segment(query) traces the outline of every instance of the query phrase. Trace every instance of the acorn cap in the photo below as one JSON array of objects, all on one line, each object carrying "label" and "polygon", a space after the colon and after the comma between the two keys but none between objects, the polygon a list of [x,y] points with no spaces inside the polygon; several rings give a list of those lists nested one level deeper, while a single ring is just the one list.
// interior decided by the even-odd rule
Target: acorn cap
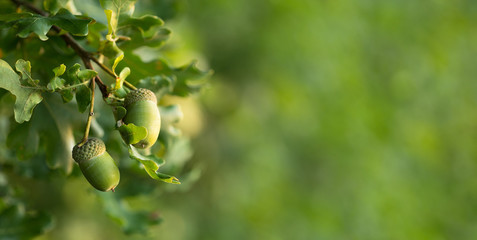
[{"label": "acorn cap", "polygon": [[89,138],[86,143],[85,143],[80,147],[77,145],[74,146],[72,154],[74,160],[78,163],[89,160],[94,157],[99,155],[105,152],[106,148],[104,143],[102,140],[95,138]]},{"label": "acorn cap", "polygon": [[155,103],[157,103],[157,99],[154,93],[148,89],[143,88],[139,88],[137,89],[132,91],[127,94],[124,101],[124,106],[127,107],[130,105],[139,101],[143,101],[147,100],[152,101]]}]

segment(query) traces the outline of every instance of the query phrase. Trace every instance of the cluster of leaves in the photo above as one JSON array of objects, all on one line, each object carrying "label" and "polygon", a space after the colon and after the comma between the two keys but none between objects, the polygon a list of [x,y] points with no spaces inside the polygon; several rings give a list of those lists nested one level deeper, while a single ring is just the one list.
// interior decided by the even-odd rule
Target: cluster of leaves
[{"label": "cluster of leaves", "polygon": [[[92,6],[105,14],[106,22],[100,22],[101,16],[81,15],[81,9],[71,0],[46,0],[32,3],[14,0],[0,3],[0,82],[1,118],[6,120],[5,128],[8,132],[5,148],[0,148],[0,181],[10,176],[43,179],[55,172],[77,176],[78,170],[71,157],[71,150],[83,132],[87,116],[83,113],[92,105],[93,95],[92,82],[103,84],[102,92],[104,104],[95,106],[95,113],[102,113],[106,116],[112,112],[115,118],[94,118],[91,127],[93,134],[104,139],[111,155],[118,159],[124,181],[119,186],[115,194],[98,194],[107,214],[122,226],[126,233],[142,232],[150,225],[160,222],[159,218],[147,219],[148,212],[133,210],[127,207],[127,198],[150,193],[158,186],[154,182],[143,178],[145,170],[151,178],[171,183],[180,183],[177,178],[157,171],[168,160],[169,169],[179,174],[191,152],[188,139],[174,126],[182,117],[180,105],[159,106],[162,124],[158,143],[146,151],[136,149],[131,145],[145,137],[144,129],[133,125],[117,125],[126,111],[120,104],[131,85],[152,90],[159,99],[167,95],[174,95],[184,97],[197,92],[205,85],[204,78],[209,72],[199,70],[193,63],[180,67],[174,67],[159,56],[148,62],[143,61],[134,51],[144,47],[159,50],[168,38],[171,32],[160,18],[152,15],[133,16],[135,0],[101,0],[100,4]],[[38,215],[24,214],[21,199],[13,203],[0,202],[0,219],[13,218],[35,230],[31,236],[42,233],[52,224],[51,216],[42,213]],[[12,232],[10,223],[0,221],[0,237],[9,237]],[[106,131],[117,128],[127,141],[126,147],[116,131]],[[11,191],[3,191],[1,195],[11,199]],[[45,159],[45,167],[37,167],[41,158]],[[101,68],[105,71],[96,71],[93,67]]]}]

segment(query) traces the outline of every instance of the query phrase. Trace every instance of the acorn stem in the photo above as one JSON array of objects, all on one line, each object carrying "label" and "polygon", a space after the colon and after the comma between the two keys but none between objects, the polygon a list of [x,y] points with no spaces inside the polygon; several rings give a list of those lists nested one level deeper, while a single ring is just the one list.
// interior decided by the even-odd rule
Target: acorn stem
[{"label": "acorn stem", "polygon": [[90,107],[87,121],[85,131],[84,136],[82,140],[79,145],[80,146],[87,142],[89,135],[90,128],[92,120],[94,113],[94,108],[95,90],[95,78],[94,77],[90,84],[90,88],[92,92],[91,99]]},{"label": "acorn stem", "polygon": [[138,89],[133,85],[130,83],[126,81],[124,81],[124,85],[125,85],[129,88],[133,90],[134,90]]}]

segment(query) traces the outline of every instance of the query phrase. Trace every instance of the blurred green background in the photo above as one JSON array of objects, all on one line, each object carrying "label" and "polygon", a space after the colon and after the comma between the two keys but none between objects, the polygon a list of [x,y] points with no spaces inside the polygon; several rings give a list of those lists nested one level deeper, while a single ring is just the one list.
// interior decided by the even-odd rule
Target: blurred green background
[{"label": "blurred green background", "polygon": [[377,1],[313,0],[247,0],[237,1],[215,0],[189,0],[184,5],[183,19],[176,24],[183,33],[183,41],[202,52],[215,72],[210,89],[203,94],[204,130],[195,140],[195,161],[204,165],[202,177],[188,192],[167,197],[168,205],[164,222],[156,233],[163,238],[187,239],[477,239],[477,233],[477,110],[477,66],[477,1],[430,1],[398,0]]},{"label": "blurred green background", "polygon": [[113,239],[386,239],[477,239],[477,109],[477,61],[477,2],[468,0],[432,0],[428,1],[400,0],[373,1],[319,0],[165,0],[137,2],[137,11],[159,14],[174,33],[170,43],[165,48],[165,56],[179,65],[194,57],[204,69],[211,68],[215,72],[209,88],[194,101],[184,100],[185,132],[193,136],[194,149],[193,166],[201,170],[201,177],[191,186],[167,186],[171,191],[163,194],[157,199],[145,199],[137,203],[156,203],[165,221],[151,230],[149,236],[122,236],[119,229],[105,217],[85,215],[86,211],[96,211],[100,208],[87,196],[76,206],[73,188],[66,199],[70,209],[57,221],[61,229],[49,236],[67,236],[71,239],[82,239],[86,223],[90,222],[89,230],[91,234],[102,233]]}]

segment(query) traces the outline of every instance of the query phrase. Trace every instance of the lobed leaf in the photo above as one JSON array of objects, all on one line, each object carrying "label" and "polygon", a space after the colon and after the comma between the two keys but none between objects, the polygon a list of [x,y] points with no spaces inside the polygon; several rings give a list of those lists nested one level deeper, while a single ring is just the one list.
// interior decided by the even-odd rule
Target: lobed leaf
[{"label": "lobed leaf", "polygon": [[82,125],[83,123],[81,116],[77,111],[73,111],[71,107],[60,102],[57,95],[49,94],[42,103],[38,107],[30,122],[13,125],[7,137],[7,146],[11,149],[15,150],[18,157],[22,160],[30,159],[37,154],[40,144],[44,147],[46,155],[46,162],[48,167],[52,169],[60,169],[67,174],[71,173],[73,160],[71,154],[71,150],[74,145],[73,129]]},{"label": "lobed leaf", "polygon": [[8,25],[18,27],[18,36],[22,38],[26,38],[32,33],[37,34],[41,40],[45,41],[49,38],[46,35],[53,25],[55,25],[59,27],[63,30],[68,32],[74,35],[85,36],[88,34],[88,25],[93,20],[89,18],[79,18],[70,13],[68,10],[63,8],[58,11],[56,15],[48,17],[37,14],[29,13],[25,13],[9,14],[9,18],[5,17],[1,17],[0,20],[6,22]]},{"label": "lobed leaf", "polygon": [[30,120],[33,110],[37,104],[39,104],[43,99],[39,90],[25,87],[21,85],[20,78],[14,71],[7,62],[0,59],[0,87],[5,89],[12,93],[16,97],[15,102],[14,110],[15,120],[19,123],[25,122]]},{"label": "lobed leaf", "polygon": [[39,80],[36,80],[32,78],[31,73],[31,65],[29,61],[26,61],[22,59],[18,59],[15,65],[16,70],[20,73],[21,77],[21,83],[26,86],[36,86],[39,84]]}]

